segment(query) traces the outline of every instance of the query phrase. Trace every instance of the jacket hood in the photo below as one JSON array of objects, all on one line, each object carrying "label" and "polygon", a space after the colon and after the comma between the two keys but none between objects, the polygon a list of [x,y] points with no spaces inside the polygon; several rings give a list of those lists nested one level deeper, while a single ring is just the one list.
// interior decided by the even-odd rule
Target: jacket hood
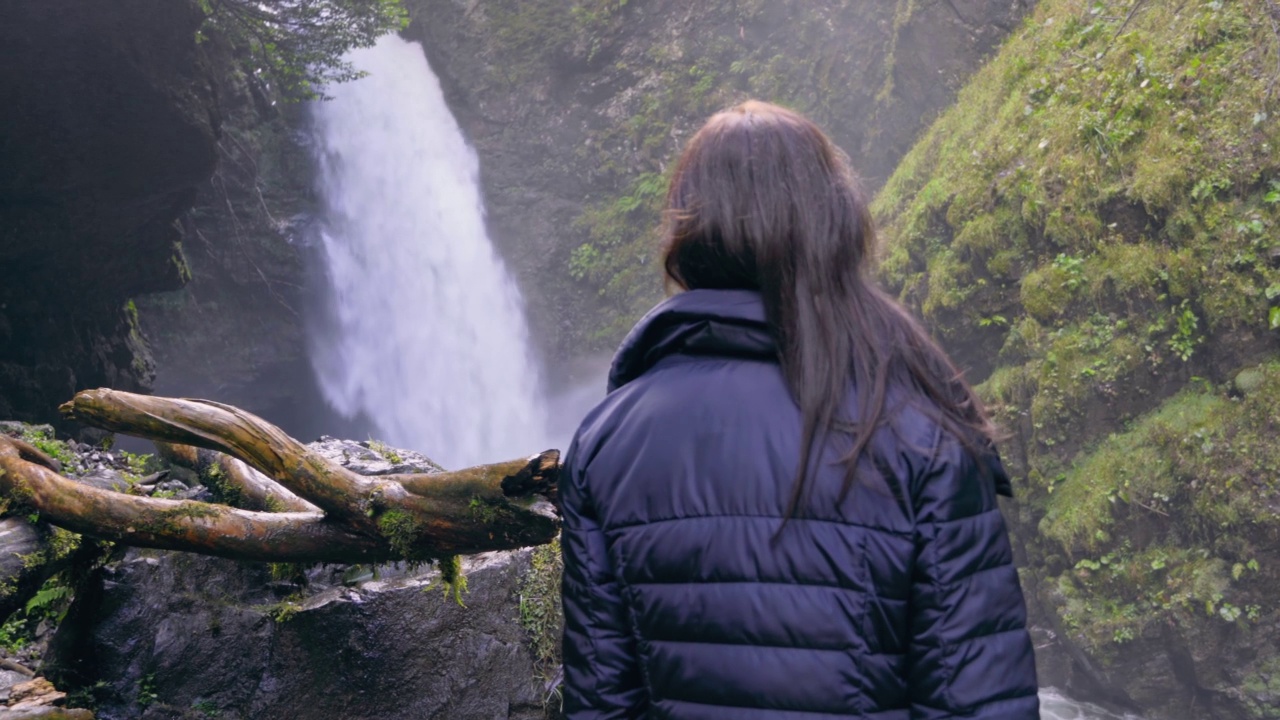
[{"label": "jacket hood", "polygon": [[746,290],[714,290],[700,289],[682,292],[661,302],[641,319],[624,340],[614,356],[608,382],[610,392],[637,378],[666,356],[678,353],[697,355],[713,355],[777,361],[776,344],[766,322],[762,298],[758,292]]}]

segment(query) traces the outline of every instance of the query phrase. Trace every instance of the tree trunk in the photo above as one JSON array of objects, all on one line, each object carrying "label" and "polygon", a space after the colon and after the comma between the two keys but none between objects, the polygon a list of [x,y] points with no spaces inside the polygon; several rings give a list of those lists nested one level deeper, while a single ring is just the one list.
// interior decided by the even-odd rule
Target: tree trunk
[{"label": "tree trunk", "polygon": [[66,416],[96,427],[158,441],[162,456],[172,463],[206,471],[216,466],[224,499],[234,496],[236,506],[141,497],[95,488],[61,477],[58,464],[27,443],[0,435],[0,489],[13,501],[31,507],[52,524],[90,536],[136,546],[188,551],[231,558],[277,562],[353,562],[418,561],[547,543],[559,532],[559,520],[555,505],[559,452],[550,450],[522,459],[448,472],[367,477],[358,475],[314,452],[273,425],[239,409],[209,401],[153,397],[103,389],[80,392],[60,409]]}]

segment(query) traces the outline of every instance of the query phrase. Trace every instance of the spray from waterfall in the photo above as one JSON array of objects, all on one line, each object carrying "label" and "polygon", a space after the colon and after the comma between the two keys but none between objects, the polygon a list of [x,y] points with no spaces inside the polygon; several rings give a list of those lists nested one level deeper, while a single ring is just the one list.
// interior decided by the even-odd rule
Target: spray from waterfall
[{"label": "spray from waterfall", "polygon": [[334,99],[314,105],[314,139],[323,216],[318,232],[328,298],[309,329],[313,365],[325,400],[346,417],[366,416],[388,444],[420,450],[450,468],[520,456],[543,449],[546,421],[520,297],[487,236],[478,178],[478,162],[445,102],[441,88],[419,45],[388,35],[374,47],[353,52],[349,60],[369,75],[328,89]]}]

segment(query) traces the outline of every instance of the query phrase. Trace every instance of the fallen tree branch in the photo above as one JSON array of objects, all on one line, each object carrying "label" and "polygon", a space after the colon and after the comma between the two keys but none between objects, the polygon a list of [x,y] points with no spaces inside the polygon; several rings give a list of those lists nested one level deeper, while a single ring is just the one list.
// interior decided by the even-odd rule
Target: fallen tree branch
[{"label": "fallen tree branch", "polygon": [[265,475],[237,459],[214,451],[157,441],[156,445],[159,456],[168,463],[194,471],[206,486],[224,503],[240,509],[275,512],[319,512],[319,508],[294,494]]},{"label": "fallen tree branch", "polygon": [[[553,449],[528,458],[449,472],[371,477],[360,476],[306,447],[266,421],[236,408],[207,401],[161,398],[108,390],[81,391],[61,409],[67,416],[101,428],[161,441],[161,453],[173,463],[195,468],[219,467],[243,505],[288,512],[266,512],[219,504],[140,497],[91,487],[60,476],[51,460],[25,442],[0,436],[0,489],[53,524],[82,534],[136,546],[188,551],[233,558],[277,562],[369,562],[436,559],[456,555],[548,543],[560,529],[555,506],[559,453]],[[194,447],[226,454],[220,457],[200,453]]]}]

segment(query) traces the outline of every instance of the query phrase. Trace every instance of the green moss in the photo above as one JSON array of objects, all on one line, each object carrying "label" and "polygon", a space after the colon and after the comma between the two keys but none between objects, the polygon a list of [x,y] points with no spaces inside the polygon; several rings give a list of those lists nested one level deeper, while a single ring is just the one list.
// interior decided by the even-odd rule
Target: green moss
[{"label": "green moss", "polygon": [[183,501],[174,506],[157,512],[155,516],[140,524],[138,529],[143,532],[161,535],[173,535],[182,533],[189,520],[218,517],[221,513],[218,507],[207,503],[195,501]]},{"label": "green moss", "polygon": [[401,559],[413,561],[427,559],[416,547],[421,532],[421,528],[417,520],[407,512],[397,509],[392,509],[382,512],[377,519],[377,526],[393,550]]},{"label": "green moss", "polygon": [[306,576],[306,572],[311,566],[305,563],[268,563],[268,570],[272,580],[293,583],[300,585],[305,585],[307,581]]},{"label": "green moss", "polygon": [[1251,717],[1260,719],[1274,717],[1276,706],[1275,698],[1280,697],[1280,652],[1264,658],[1255,664],[1255,669],[1243,681],[1241,688],[1246,698],[1246,705],[1251,713]]},{"label": "green moss", "polygon": [[366,442],[366,446],[371,450],[393,464],[399,464],[403,462],[403,458],[392,448],[381,441],[371,439]]},{"label": "green moss", "polygon": [[446,595],[451,595],[458,605],[463,606],[462,595],[467,591],[467,580],[462,570],[462,560],[460,556],[452,555],[438,561],[440,576]]},{"label": "green moss", "polygon": [[1020,297],[1023,307],[1030,316],[1041,322],[1052,322],[1066,311],[1074,298],[1082,281],[1078,276],[1074,276],[1056,265],[1047,265],[1027,274],[1022,280]]},{"label": "green moss", "polygon": [[263,612],[275,622],[279,624],[287,623],[297,615],[303,608],[302,602],[303,598],[300,593],[296,593],[277,603],[260,608]]},{"label": "green moss", "polygon": [[21,438],[61,464],[66,472],[73,472],[78,464],[78,458],[66,443],[55,438],[48,426],[29,426],[22,434]]},{"label": "green moss", "polygon": [[[965,330],[941,315],[966,300],[966,284],[1003,277],[1031,263],[1018,297],[991,301],[1006,306],[1014,299],[1041,320],[1061,315],[1071,297],[1051,259],[1063,255],[1085,258],[1103,252],[1118,295],[1149,290],[1163,258],[1153,248],[1174,240],[1193,249],[1184,286],[1206,294],[1207,322],[1260,327],[1266,315],[1257,294],[1274,273],[1255,259],[1260,248],[1242,235],[1254,227],[1264,231],[1275,223],[1274,207],[1259,202],[1253,187],[1275,172],[1274,122],[1255,122],[1255,94],[1263,91],[1262,52],[1275,43],[1256,14],[1265,11],[1258,3],[1237,3],[1218,8],[1206,4],[1179,14],[1172,8],[1149,8],[1136,15],[1120,36],[1104,31],[1121,20],[1091,14],[1085,3],[1061,0],[1042,4],[1027,25],[962,94],[956,108],[944,115],[902,164],[875,204],[891,244],[911,242],[943,205],[956,254],[942,247],[925,251],[930,284],[921,309],[963,343]],[[1231,206],[1227,214],[1197,212],[1177,217],[1188,194],[1196,205]],[[886,264],[891,282],[904,289],[911,281],[900,261]],[[1137,249],[1107,252],[1119,241]],[[1180,173],[1164,172],[1170,162],[1178,165]],[[1206,37],[1203,26],[1221,29]],[[1223,252],[1224,233],[1233,247]]]},{"label": "green moss", "polygon": [[548,544],[534,548],[531,555],[531,568],[520,585],[520,616],[521,624],[529,634],[531,649],[543,681],[551,680],[561,662],[561,637],[563,629],[563,613],[560,584],[563,567],[560,543],[557,539]]},{"label": "green moss", "polygon": [[51,560],[55,561],[64,559],[70,556],[80,545],[82,537],[78,534],[58,527],[53,527],[50,531],[48,541],[49,545],[48,552]]},{"label": "green moss", "polygon": [[[1034,588],[1078,641],[1105,665],[1122,657],[1113,650],[1157,627],[1197,632],[1223,622],[1243,626],[1274,621],[1276,610],[1266,599],[1280,581],[1266,554],[1280,536],[1280,453],[1274,409],[1280,401],[1280,372],[1269,318],[1280,297],[1275,231],[1280,225],[1280,127],[1268,105],[1279,46],[1263,1],[1145,3],[1131,14],[1091,0],[1040,0],[1034,13],[915,146],[876,198],[874,209],[886,244],[882,275],[890,287],[918,309],[947,348],[989,359],[989,375],[972,377],[1003,426],[1015,431],[1016,452],[1006,452],[1015,473],[1024,477],[1016,523],[1044,585]],[[1268,364],[1234,373],[1227,358],[1269,358]],[[992,347],[993,327],[1009,327],[1001,344]]]},{"label": "green moss", "polygon": [[230,506],[237,507],[243,503],[243,494],[241,488],[234,483],[229,482],[225,472],[219,464],[211,463],[202,469],[199,475],[200,482],[211,491],[216,499],[220,502]]},{"label": "green moss", "polygon": [[469,502],[469,511],[474,519],[486,525],[492,525],[510,517],[510,512],[507,506],[507,500],[491,500],[477,495],[472,497]]},{"label": "green moss", "polygon": [[[1060,582],[1078,585],[1065,611],[1091,645],[1098,646],[1113,624],[1103,606],[1130,605],[1125,621],[1136,630],[1186,614],[1233,623],[1259,620],[1267,584],[1256,576],[1264,572],[1275,581],[1275,569],[1263,569],[1256,560],[1267,550],[1261,545],[1280,534],[1280,446],[1274,442],[1280,423],[1273,410],[1280,401],[1280,363],[1252,369],[1260,378],[1253,394],[1236,400],[1219,391],[1185,391],[1135,423],[1131,430],[1114,435],[1080,459],[1064,477],[1049,487],[1049,496],[1039,528],[1044,537],[1058,543],[1077,564]],[[1147,528],[1136,538],[1129,536],[1135,528]]]}]

